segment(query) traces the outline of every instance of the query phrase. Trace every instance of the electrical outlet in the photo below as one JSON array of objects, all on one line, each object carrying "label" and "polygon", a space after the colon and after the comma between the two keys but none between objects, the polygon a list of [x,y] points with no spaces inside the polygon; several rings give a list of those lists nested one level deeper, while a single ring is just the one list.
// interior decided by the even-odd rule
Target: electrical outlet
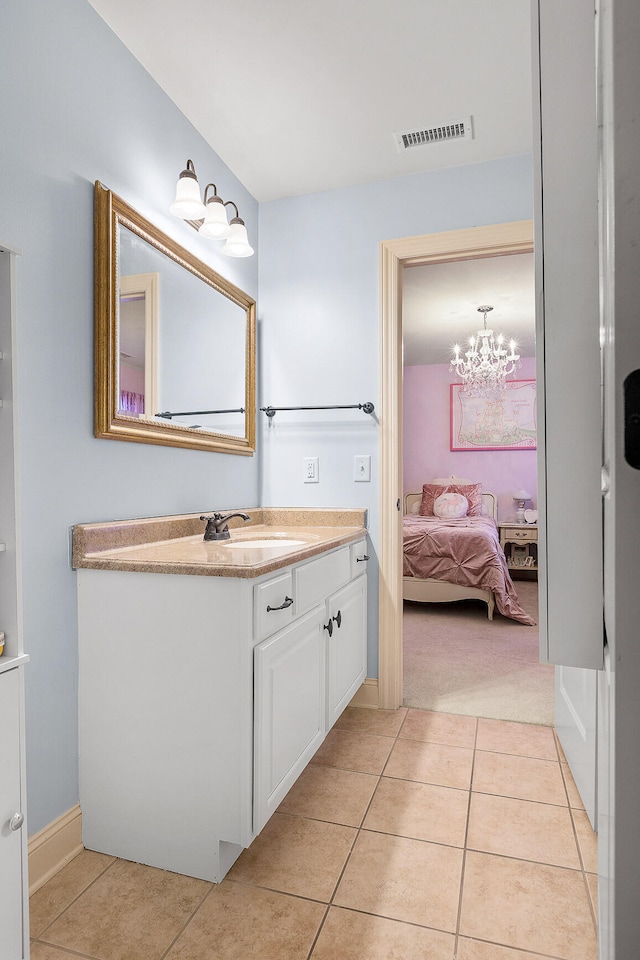
[{"label": "electrical outlet", "polygon": [[370,482],[371,478],[371,459],[370,455],[356,455],[354,458],[354,482]]},{"label": "electrical outlet", "polygon": [[306,483],[319,482],[318,465],[318,457],[309,457],[303,459],[303,481]]}]

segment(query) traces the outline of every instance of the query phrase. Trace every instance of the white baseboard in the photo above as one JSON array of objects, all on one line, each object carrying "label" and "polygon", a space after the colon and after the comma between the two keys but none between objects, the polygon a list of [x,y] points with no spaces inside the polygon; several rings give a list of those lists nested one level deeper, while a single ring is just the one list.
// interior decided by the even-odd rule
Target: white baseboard
[{"label": "white baseboard", "polygon": [[349,705],[351,706],[372,708],[377,709],[379,705],[379,701],[378,678],[366,678],[364,682],[351,701]]},{"label": "white baseboard", "polygon": [[80,806],[78,804],[29,838],[28,847],[29,893],[30,896],[44,884],[83,849],[82,838],[82,816]]}]

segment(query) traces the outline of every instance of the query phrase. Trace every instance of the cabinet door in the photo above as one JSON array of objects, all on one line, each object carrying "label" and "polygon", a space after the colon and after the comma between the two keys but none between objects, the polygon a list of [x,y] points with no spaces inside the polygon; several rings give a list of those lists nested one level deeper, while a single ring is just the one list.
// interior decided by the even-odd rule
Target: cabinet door
[{"label": "cabinet door", "polygon": [[20,754],[20,681],[18,668],[0,675],[0,701],[2,705],[2,720],[0,740],[0,952],[2,956],[16,960],[24,957],[23,922],[23,827],[15,828],[17,821],[11,819],[22,812]]},{"label": "cabinet door", "polygon": [[324,738],[325,680],[325,610],[320,606],[280,633],[257,646],[254,652],[254,834],[259,832],[316,751]]},{"label": "cabinet door", "polygon": [[326,729],[331,728],[357,691],[366,677],[366,576],[361,576],[333,595],[327,602],[327,612],[332,624],[332,632],[328,640]]}]

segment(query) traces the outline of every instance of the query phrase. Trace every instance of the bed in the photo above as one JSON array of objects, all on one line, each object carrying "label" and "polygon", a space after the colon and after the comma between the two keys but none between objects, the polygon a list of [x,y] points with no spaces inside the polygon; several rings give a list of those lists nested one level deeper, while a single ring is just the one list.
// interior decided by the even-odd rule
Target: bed
[{"label": "bed", "polygon": [[[423,496],[422,492],[406,494],[403,522],[403,598],[407,600],[434,603],[471,599],[480,600],[487,604],[488,619],[493,620],[495,607],[503,615],[529,625],[535,623],[521,607],[500,546],[497,523],[497,502],[494,493],[483,490],[475,510],[476,515],[453,519],[418,515]],[[433,485],[453,486],[467,486],[473,483],[456,477],[433,480]]]}]

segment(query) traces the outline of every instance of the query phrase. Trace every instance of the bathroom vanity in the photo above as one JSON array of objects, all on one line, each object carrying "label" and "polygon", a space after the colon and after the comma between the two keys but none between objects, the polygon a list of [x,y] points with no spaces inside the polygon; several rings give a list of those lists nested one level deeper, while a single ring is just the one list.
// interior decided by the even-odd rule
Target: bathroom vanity
[{"label": "bathroom vanity", "polygon": [[196,516],[75,526],[73,564],[78,574],[80,795],[84,845],[90,849],[219,883],[244,847],[251,843],[311,758],[366,676],[366,533],[364,510],[248,510],[252,523],[232,528],[230,541],[202,542],[203,522]]}]

